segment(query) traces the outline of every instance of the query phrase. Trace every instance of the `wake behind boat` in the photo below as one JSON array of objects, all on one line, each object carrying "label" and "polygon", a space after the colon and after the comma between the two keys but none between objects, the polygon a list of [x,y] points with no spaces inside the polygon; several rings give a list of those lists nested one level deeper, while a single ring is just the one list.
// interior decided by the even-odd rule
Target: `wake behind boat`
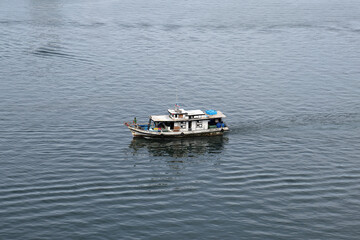
[{"label": "wake behind boat", "polygon": [[134,121],[124,123],[129,129],[134,137],[156,138],[177,137],[204,136],[221,135],[229,130],[228,126],[222,120],[226,117],[222,112],[213,110],[201,111],[203,110],[190,110],[186,111],[175,105],[175,109],[168,109],[168,115],[153,115],[149,117],[149,122],[146,124],[138,124],[135,117]]}]

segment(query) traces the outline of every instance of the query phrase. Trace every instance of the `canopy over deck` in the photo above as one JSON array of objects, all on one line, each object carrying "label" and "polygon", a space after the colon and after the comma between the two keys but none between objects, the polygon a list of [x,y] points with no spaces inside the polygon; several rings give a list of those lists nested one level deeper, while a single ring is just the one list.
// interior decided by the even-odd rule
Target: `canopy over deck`
[{"label": "canopy over deck", "polygon": [[167,115],[153,115],[149,117],[151,118],[150,119],[154,121],[155,122],[172,122],[175,120],[171,118]]}]

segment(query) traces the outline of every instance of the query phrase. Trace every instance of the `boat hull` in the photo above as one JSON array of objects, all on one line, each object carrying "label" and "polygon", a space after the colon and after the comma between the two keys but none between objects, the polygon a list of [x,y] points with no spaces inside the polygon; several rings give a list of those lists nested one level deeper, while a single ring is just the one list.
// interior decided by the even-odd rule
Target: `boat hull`
[{"label": "boat hull", "polygon": [[211,129],[201,130],[192,131],[174,132],[163,132],[153,131],[143,130],[132,127],[128,127],[132,133],[133,137],[140,138],[179,138],[186,137],[207,136],[214,136],[223,135],[224,133],[229,131],[229,128],[227,127]]}]

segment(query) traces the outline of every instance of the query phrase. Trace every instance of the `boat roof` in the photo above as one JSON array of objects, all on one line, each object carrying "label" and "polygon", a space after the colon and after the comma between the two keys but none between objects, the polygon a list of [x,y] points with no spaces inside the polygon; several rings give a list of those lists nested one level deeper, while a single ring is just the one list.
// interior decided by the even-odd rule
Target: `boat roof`
[{"label": "boat roof", "polygon": [[204,115],[205,113],[201,110],[191,110],[185,111],[184,109],[180,109],[177,111],[173,109],[168,109],[168,112],[171,114],[182,114],[191,116],[194,115]]},{"label": "boat roof", "polygon": [[186,111],[189,116],[192,115],[190,116],[197,115],[205,115],[205,113],[201,110],[188,110],[190,111]]},{"label": "boat roof", "polygon": [[207,115],[207,118],[211,119],[218,118],[224,118],[227,116],[225,115],[220,111],[217,111],[217,114],[213,115]]}]

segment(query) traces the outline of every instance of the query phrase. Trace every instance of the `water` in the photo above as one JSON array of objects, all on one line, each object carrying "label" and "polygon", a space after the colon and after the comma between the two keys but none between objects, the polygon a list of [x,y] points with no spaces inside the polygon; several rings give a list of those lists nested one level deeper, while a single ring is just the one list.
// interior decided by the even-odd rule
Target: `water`
[{"label": "water", "polygon": [[[0,239],[358,239],[360,219],[360,55],[360,3],[354,0],[340,1],[275,0],[271,1],[230,0],[224,1],[145,1],[83,0],[79,1],[1,0],[0,9]],[[186,109],[218,109],[225,113],[232,132],[222,137],[159,141],[133,140],[130,133],[122,123],[137,117],[139,121],[147,121],[148,114],[163,114],[175,104],[177,91],[180,105]]]}]

